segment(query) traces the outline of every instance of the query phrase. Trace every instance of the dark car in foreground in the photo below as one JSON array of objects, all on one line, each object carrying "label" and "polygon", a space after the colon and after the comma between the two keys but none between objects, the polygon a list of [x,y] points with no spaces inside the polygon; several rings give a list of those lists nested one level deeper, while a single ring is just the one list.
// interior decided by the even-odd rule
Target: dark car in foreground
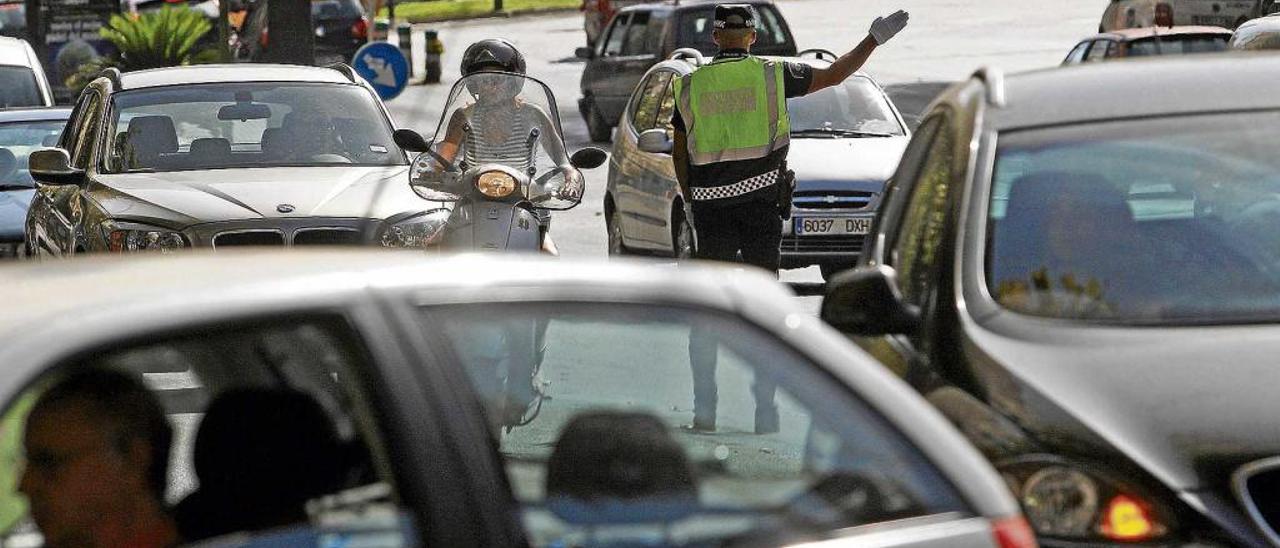
[{"label": "dark car in foreground", "polygon": [[[704,55],[713,55],[717,49],[711,38],[716,2],[705,0],[644,4],[628,7],[618,11],[609,26],[593,48],[579,48],[576,56],[587,59],[580,83],[582,96],[579,100],[579,110],[587,124],[591,140],[598,142],[609,142],[613,128],[617,126],[630,96],[649,69],[681,48],[696,49]],[[758,55],[795,56],[797,51],[795,40],[782,14],[770,0],[744,0],[755,9],[758,16],[758,39],[752,51]]]},{"label": "dark car in foreground", "polygon": [[[716,267],[671,268],[487,257],[425,258],[419,253],[337,251],[243,252],[214,255],[192,252],[175,257],[101,257],[0,268],[0,283],[14,290],[0,315],[1,425],[22,424],[31,397],[58,374],[91,365],[141,374],[163,403],[177,434],[166,488],[187,541],[201,540],[206,533],[243,532],[214,546],[723,546],[784,546],[809,540],[869,548],[1034,548],[1034,539],[998,475],[963,438],[917,395],[833,330],[799,309],[790,293],[769,276]],[[537,324],[546,333],[538,382],[542,403],[523,424],[499,431],[489,420],[499,415],[505,363],[534,356],[513,340]],[[692,390],[687,348],[693,330],[718,349],[720,422],[714,432],[690,432]],[[770,434],[753,433],[751,383],[776,381],[780,430]],[[29,527],[12,531],[5,545],[33,546]],[[0,503],[14,502],[13,483],[3,483]],[[210,496],[219,491],[240,494],[231,501]]]},{"label": "dark car in foreground", "polygon": [[[316,66],[325,66],[336,63],[352,63],[356,51],[368,41],[371,25],[362,3],[358,0],[312,0],[310,4],[311,17],[314,30],[314,62]],[[269,0],[255,0],[252,4],[238,33],[239,38],[233,54],[238,61],[259,62],[265,60],[267,52],[273,45],[270,35],[268,23]]]},{"label": "dark car in foreground", "polygon": [[108,71],[91,83],[81,95],[58,147],[31,154],[30,170],[38,185],[26,222],[28,248],[40,256],[66,256],[86,252],[172,251],[190,247],[272,246],[357,244],[422,247],[423,223],[437,223],[426,215],[441,204],[422,199],[407,185],[408,158],[393,141],[390,117],[370,85],[351,70],[275,65],[205,65],[124,73]]},{"label": "dark car in foreground", "polygon": [[56,144],[70,114],[70,109],[66,108],[0,109],[0,258],[26,255],[24,228],[28,208],[35,191],[35,183],[28,169],[29,155],[35,150]]},{"label": "dark car in foreground", "polygon": [[1009,75],[987,70],[949,90],[932,105],[904,155],[860,267],[830,282],[822,314],[922,390],[976,442],[1006,476],[1045,545],[1270,546],[1277,537],[1280,438],[1273,434],[1280,413],[1275,362],[1280,343],[1280,161],[1273,145],[1280,136],[1280,57],[1226,54],[1212,57],[1187,56],[1109,63]]},{"label": "dark car in foreground", "polygon": [[1150,27],[1117,30],[1096,35],[1083,40],[1073,47],[1062,64],[1069,65],[1110,59],[1159,55],[1176,55],[1225,51],[1233,32],[1224,28],[1207,26],[1177,26],[1173,27]]},{"label": "dark car in foreground", "polygon": [[[791,127],[788,167],[797,174],[791,219],[784,221],[780,260],[783,268],[796,268],[818,265],[825,278],[854,264],[863,247],[887,179],[895,168],[910,135],[896,107],[874,78],[859,72],[840,85],[787,101]],[[689,258],[695,246],[691,215],[679,191],[670,154],[674,105],[673,81],[692,72],[704,60],[699,53],[680,52],[650,70],[629,101],[613,147],[604,204],[610,255],[635,253]],[[803,58],[775,58],[780,61],[807,63],[816,67],[828,66],[835,56],[829,52],[815,50],[802,52]]]}]

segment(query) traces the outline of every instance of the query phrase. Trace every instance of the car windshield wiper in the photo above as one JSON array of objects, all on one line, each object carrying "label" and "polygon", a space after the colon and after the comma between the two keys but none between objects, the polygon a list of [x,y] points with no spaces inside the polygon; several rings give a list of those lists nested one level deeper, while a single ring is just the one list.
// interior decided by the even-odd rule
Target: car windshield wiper
[{"label": "car windshield wiper", "polygon": [[812,129],[791,130],[791,136],[808,137],[819,136],[836,138],[851,137],[855,138],[868,137],[891,137],[895,135],[882,132],[874,132],[846,129],[820,128],[810,128]]},{"label": "car windshield wiper", "polygon": [[35,188],[34,184],[16,183],[0,183],[0,191],[21,190],[33,189]]}]

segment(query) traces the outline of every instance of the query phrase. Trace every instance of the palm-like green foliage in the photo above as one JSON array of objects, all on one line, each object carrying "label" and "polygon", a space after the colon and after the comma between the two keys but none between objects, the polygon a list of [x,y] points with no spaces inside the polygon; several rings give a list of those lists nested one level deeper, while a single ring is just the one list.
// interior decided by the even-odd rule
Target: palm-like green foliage
[{"label": "palm-like green foliage", "polygon": [[113,15],[107,26],[100,29],[101,36],[113,44],[118,52],[115,56],[87,64],[67,81],[67,85],[75,89],[81,88],[90,81],[104,68],[114,67],[126,72],[136,70],[177,66],[214,61],[219,57],[215,48],[201,48],[201,39],[212,30],[212,25],[200,12],[184,7],[166,6],[156,12],[145,13],[135,17],[125,14]]}]

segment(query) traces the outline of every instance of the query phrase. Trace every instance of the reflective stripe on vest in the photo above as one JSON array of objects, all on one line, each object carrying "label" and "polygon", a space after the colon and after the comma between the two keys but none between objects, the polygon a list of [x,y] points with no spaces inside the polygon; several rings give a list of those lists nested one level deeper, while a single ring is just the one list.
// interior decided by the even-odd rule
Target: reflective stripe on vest
[{"label": "reflective stripe on vest", "polygon": [[786,107],[782,64],[750,56],[742,58],[717,60],[675,81],[677,106],[686,125],[687,143],[691,164],[704,165],[726,161],[760,159],[789,144],[790,127]]}]

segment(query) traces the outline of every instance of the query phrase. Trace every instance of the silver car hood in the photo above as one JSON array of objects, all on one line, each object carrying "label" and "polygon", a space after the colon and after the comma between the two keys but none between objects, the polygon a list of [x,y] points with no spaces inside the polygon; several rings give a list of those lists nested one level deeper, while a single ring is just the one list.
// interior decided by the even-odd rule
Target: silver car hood
[{"label": "silver car hood", "polygon": [[827,138],[792,138],[788,155],[788,168],[796,172],[797,190],[824,190],[833,189],[831,183],[838,183],[840,189],[880,192],[885,181],[891,177],[899,162],[909,138],[903,137],[878,137],[831,139]]},{"label": "silver car hood", "polygon": [[93,196],[114,217],[180,228],[204,222],[252,219],[309,217],[386,218],[401,213],[441,207],[439,203],[422,199],[409,187],[406,166],[346,167],[342,166],[203,170],[199,171],[102,175],[95,179],[104,186],[94,189]]}]

